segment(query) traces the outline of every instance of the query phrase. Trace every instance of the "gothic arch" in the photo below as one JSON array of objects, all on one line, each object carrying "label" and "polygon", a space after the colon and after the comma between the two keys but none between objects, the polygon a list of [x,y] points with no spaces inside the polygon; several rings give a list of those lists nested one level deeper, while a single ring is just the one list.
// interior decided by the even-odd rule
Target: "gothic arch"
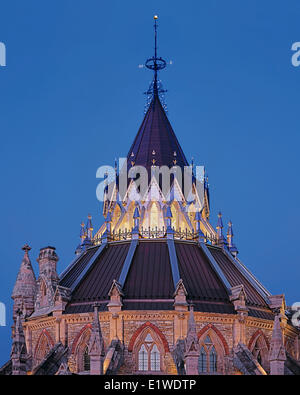
[{"label": "gothic arch", "polygon": [[262,336],[264,339],[266,343],[268,350],[269,348],[269,342],[266,336],[261,329],[258,329],[252,336],[249,342],[248,347],[249,350],[253,349],[253,345],[256,341],[259,336]]},{"label": "gothic arch", "polygon": [[259,328],[252,336],[249,342],[248,348],[261,365],[267,372],[269,369],[269,362],[268,358],[269,354],[269,344],[268,340],[263,332]]},{"label": "gothic arch", "polygon": [[[212,324],[208,324],[199,331],[198,336],[200,349],[200,353],[203,347],[206,348],[206,340],[208,337],[211,341],[211,345],[215,351],[216,356],[215,359],[215,363],[216,367],[214,373],[220,373],[225,374],[225,366],[226,364],[225,357],[229,355],[229,348],[227,343],[224,337],[220,331]],[[206,371],[205,370],[206,374],[210,374],[210,371]]]},{"label": "gothic arch", "polygon": [[77,372],[82,372],[86,370],[86,360],[88,352],[88,346],[91,334],[91,324],[86,324],[80,331],[77,335],[73,342],[71,350],[73,355],[76,362],[77,370]]},{"label": "gothic arch", "polygon": [[74,354],[79,340],[83,333],[88,330],[90,331],[92,326],[91,324],[86,324],[80,331],[76,336],[72,344],[71,351],[72,354]]},{"label": "gothic arch", "polygon": [[161,341],[165,352],[169,352],[169,346],[167,341],[164,335],[159,329],[157,326],[149,322],[146,322],[138,328],[132,336],[128,346],[128,351],[131,352],[133,351],[133,348],[137,339],[140,335],[145,329],[146,328],[151,328],[156,334],[160,339]]},{"label": "gothic arch", "polygon": [[218,338],[218,342],[221,342],[222,345],[224,350],[223,350],[225,355],[228,356],[229,354],[229,347],[224,337],[220,331],[213,325],[211,324],[209,324],[204,327],[198,332],[198,338],[199,340],[205,338],[206,335],[210,333],[213,333],[212,337],[213,337],[212,341],[213,340],[217,337]]},{"label": "gothic arch", "polygon": [[148,373],[161,372],[165,370],[165,355],[168,350],[166,347],[166,340],[164,336],[161,332],[154,324],[146,323],[139,328],[132,337],[130,343],[128,350],[132,352],[132,357],[135,367],[136,372],[144,373]]},{"label": "gothic arch", "polygon": [[44,358],[54,345],[54,341],[51,336],[47,330],[48,329],[43,329],[43,330],[40,334],[34,350],[34,359],[35,365],[38,365]]}]

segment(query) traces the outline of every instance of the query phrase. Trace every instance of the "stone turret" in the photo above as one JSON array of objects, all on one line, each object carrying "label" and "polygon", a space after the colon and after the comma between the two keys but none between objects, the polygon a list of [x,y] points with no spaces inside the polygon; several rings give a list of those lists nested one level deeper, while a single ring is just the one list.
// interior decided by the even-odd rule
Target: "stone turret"
[{"label": "stone turret", "polygon": [[13,336],[13,340],[11,353],[12,369],[12,375],[26,375],[27,369],[27,360],[28,358],[26,346],[21,317],[22,313],[21,310],[16,310],[16,322],[14,331]]},{"label": "stone turret", "polygon": [[36,311],[52,306],[54,302],[54,293],[59,281],[56,267],[59,259],[55,251],[55,248],[49,246],[41,249],[37,261],[39,265],[39,276],[37,282],[38,287],[36,303],[35,308]]},{"label": "stone turret", "polygon": [[32,249],[27,244],[23,246],[24,255],[13,291],[12,298],[14,300],[13,313],[13,317],[15,322],[17,317],[16,313],[19,309],[22,311],[24,317],[31,315],[34,310],[34,305],[36,296],[37,288],[36,278],[33,270],[29,256],[28,252]]},{"label": "stone turret", "polygon": [[98,309],[99,305],[95,302],[94,309],[94,317],[92,325],[92,330],[88,348],[89,352],[90,360],[90,375],[103,375],[103,365],[105,354],[104,349],[104,345],[99,318]]},{"label": "stone turret", "polygon": [[195,324],[193,305],[190,306],[190,311],[188,325],[188,329],[187,336],[185,340],[185,357],[184,355],[185,363],[185,369],[187,375],[197,375],[198,373],[199,346],[199,343],[196,328],[196,322]]},{"label": "stone turret", "polygon": [[284,367],[286,359],[286,355],[283,338],[282,329],[280,323],[280,314],[275,315],[272,337],[270,345],[269,359],[270,363],[270,375],[284,375]]}]

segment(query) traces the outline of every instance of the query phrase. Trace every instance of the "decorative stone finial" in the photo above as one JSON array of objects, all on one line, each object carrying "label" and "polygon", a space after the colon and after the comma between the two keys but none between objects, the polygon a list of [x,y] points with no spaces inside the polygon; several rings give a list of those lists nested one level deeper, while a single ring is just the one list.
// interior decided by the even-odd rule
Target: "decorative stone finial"
[{"label": "decorative stone finial", "polygon": [[90,375],[102,375],[103,372],[104,349],[104,345],[99,318],[98,309],[101,305],[98,303],[94,303],[94,314],[92,326],[92,330],[90,339],[88,347],[90,359]]},{"label": "decorative stone finial", "polygon": [[270,344],[269,360],[270,362],[270,375],[284,375],[284,366],[286,358],[286,354],[284,344],[282,330],[280,323],[280,313],[275,316],[271,341]]},{"label": "decorative stone finial", "polygon": [[198,368],[199,348],[199,344],[196,327],[196,323],[194,317],[194,307],[191,303],[188,324],[188,329],[187,336],[185,340],[185,355],[186,375],[198,375]]}]

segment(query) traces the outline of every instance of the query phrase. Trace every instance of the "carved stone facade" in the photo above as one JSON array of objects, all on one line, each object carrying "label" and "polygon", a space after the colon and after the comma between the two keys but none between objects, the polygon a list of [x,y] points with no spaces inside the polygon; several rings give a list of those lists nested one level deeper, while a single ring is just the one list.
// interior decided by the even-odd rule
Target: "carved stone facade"
[{"label": "carved stone facade", "polygon": [[[181,337],[175,335],[181,332],[175,327],[180,325],[183,339],[189,339],[189,312],[163,311],[133,312],[120,312],[118,319],[122,324],[119,341],[125,348],[118,350],[122,355],[123,362],[113,374],[143,374],[151,372],[151,354],[147,363],[149,370],[139,370],[139,353],[142,346],[149,343],[153,350],[153,343],[158,348],[159,362],[155,361],[160,370],[153,372],[167,374],[178,374],[174,353]],[[63,345],[68,348],[68,368],[70,372],[78,374],[88,374],[92,372],[84,370],[87,366],[85,350],[89,347],[94,319],[94,313],[85,314],[61,315],[59,338],[57,338],[57,320],[52,317],[40,319],[36,318],[27,320],[23,325],[25,334],[29,333],[32,335],[26,337],[26,350],[33,350],[31,355],[32,359],[33,373],[57,342],[63,340]],[[258,374],[255,370],[247,372],[233,362],[238,351],[234,345],[233,336],[236,320],[235,316],[219,314],[206,314],[198,312],[193,312],[194,320],[194,329],[198,339],[197,347],[193,347],[192,354],[196,361],[197,374]],[[270,374],[270,362],[268,358],[274,325],[272,321],[251,318],[247,317],[245,321],[245,343],[241,343],[251,354],[259,369],[259,374]],[[98,313],[104,347],[103,362],[104,375],[109,367],[107,363],[108,354],[112,341],[115,337],[115,328],[113,320],[113,313],[107,312]],[[212,372],[198,372],[200,351],[208,336],[216,352],[216,369]],[[293,339],[294,349],[294,355],[300,352],[298,339],[299,333],[294,327],[287,325],[289,339]],[[190,357],[189,351],[185,348],[181,356],[184,361],[185,368],[189,368],[185,360]],[[62,370],[59,374],[64,374]]]}]

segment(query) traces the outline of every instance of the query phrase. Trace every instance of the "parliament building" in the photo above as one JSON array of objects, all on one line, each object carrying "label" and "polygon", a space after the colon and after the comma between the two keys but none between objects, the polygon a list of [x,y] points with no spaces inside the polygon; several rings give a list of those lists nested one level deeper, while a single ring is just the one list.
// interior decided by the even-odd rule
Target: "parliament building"
[{"label": "parliament building", "polygon": [[[147,93],[149,98],[144,117],[127,155],[126,170],[139,166],[145,169],[148,176],[147,188],[138,196],[134,177],[128,179],[124,193],[120,194],[122,169],[115,165],[113,182],[107,175],[103,192],[103,208],[104,222],[100,229],[93,229],[91,216],[81,225],[80,240],[74,259],[62,274],[58,271],[59,252],[52,245],[41,248],[37,259],[39,271],[35,273],[31,264],[30,245],[23,245],[24,255],[12,294],[13,306],[12,351],[7,363],[0,369],[1,375],[119,375],[159,374],[164,375],[300,375],[300,332],[298,327],[292,324],[292,314],[285,302],[284,294],[272,295],[240,260],[234,240],[232,223],[223,224],[222,214],[211,215],[209,185],[205,172],[199,178],[192,164],[188,162],[169,121],[163,99],[164,91],[157,75],[166,65],[166,61],[157,55],[157,17],[155,17],[155,53],[144,65],[153,72],[154,77]],[[170,189],[166,192],[155,170],[164,167],[171,170]],[[184,169],[191,169],[191,198],[185,193],[186,179],[180,184],[177,174],[184,173]],[[216,229],[211,222],[211,217],[217,217]]]}]

